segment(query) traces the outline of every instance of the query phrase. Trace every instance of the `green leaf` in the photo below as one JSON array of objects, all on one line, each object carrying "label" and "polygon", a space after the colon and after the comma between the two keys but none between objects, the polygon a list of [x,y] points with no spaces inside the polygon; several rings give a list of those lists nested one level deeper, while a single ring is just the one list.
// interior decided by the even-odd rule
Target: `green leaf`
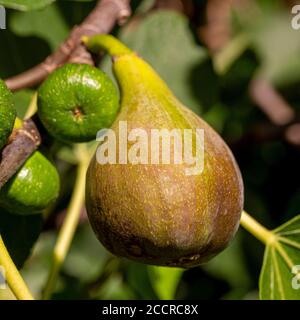
[{"label": "green leaf", "polygon": [[[73,145],[66,144],[62,144],[58,141],[56,151],[56,156],[60,159],[71,164],[77,165],[80,161],[80,155],[76,154],[76,150],[75,150]],[[96,151],[98,145],[98,141],[93,141],[86,143],[86,147],[87,151],[90,155],[90,157],[92,157]]]},{"label": "green leaf", "polygon": [[14,104],[16,108],[18,117],[22,119],[25,115],[31,100],[34,93],[34,90],[28,89],[23,89],[25,90],[20,90],[15,93],[14,92],[13,98]]},{"label": "green leaf", "polygon": [[123,300],[127,300],[136,299],[136,298],[130,287],[124,282],[121,274],[119,273],[114,273],[99,287],[97,292],[91,292],[91,297],[89,298],[104,300],[102,299]]},{"label": "green leaf", "polygon": [[168,300],[174,299],[175,297],[176,290],[184,270],[177,268],[157,267],[151,266],[147,266],[150,274],[150,279],[153,287],[159,299]]},{"label": "green leaf", "polygon": [[266,300],[300,300],[300,215],[297,216],[273,231],[275,236],[274,241],[270,242],[266,247],[263,265],[261,272],[259,284],[260,288],[260,298]]},{"label": "green leaf", "polygon": [[295,30],[291,27],[291,14],[283,4],[264,6],[264,1],[254,1],[249,5],[253,5],[246,11],[240,11],[237,15],[240,24],[236,30],[240,32],[243,28],[245,33],[250,40],[251,45],[259,56],[261,61],[260,75],[266,78],[277,86],[287,85],[300,80],[300,69],[299,52],[300,48],[299,35],[299,31]]},{"label": "green leaf", "polygon": [[126,269],[127,279],[128,284],[132,290],[136,292],[138,299],[157,299],[156,295],[153,289],[152,284],[150,280],[150,276],[146,265],[130,261],[128,264]]},{"label": "green leaf", "polygon": [[63,145],[63,146],[59,148],[56,152],[56,156],[60,159],[64,161],[74,165],[78,164],[78,158],[77,158],[75,153],[74,152],[74,148],[70,145]]},{"label": "green leaf", "polygon": [[51,261],[53,256],[53,249],[57,238],[57,234],[51,231],[41,233],[39,240],[34,247],[31,255],[24,265],[22,269],[22,275],[25,281],[29,286],[30,290],[37,299],[41,299],[41,294],[47,280],[48,275]]},{"label": "green leaf", "polygon": [[[38,11],[24,12],[16,12],[12,17],[10,23],[10,27],[12,31],[16,34],[20,36],[36,36],[46,40],[49,44],[52,50],[55,50],[68,35],[69,29],[56,5],[52,5],[44,9]],[[49,23],[51,23],[51,28],[49,28]]]},{"label": "green leaf", "polygon": [[[61,271],[56,289],[54,293],[59,294],[66,289],[67,281],[68,279],[72,279],[74,283],[78,283],[83,287],[90,281],[94,281],[94,278],[98,275],[100,276],[105,262],[107,258],[108,254],[95,237],[90,226],[87,224],[80,225],[76,232],[76,233],[66,260]],[[53,249],[57,240],[57,232],[51,231],[42,233],[40,238],[35,247],[31,256],[26,262],[22,270],[22,274],[24,277],[35,297],[40,298],[49,274],[50,265],[53,258]],[[101,298],[112,298],[109,296],[101,296]]]},{"label": "green leaf", "polygon": [[119,38],[130,47],[135,50],[148,62],[153,66],[174,92],[177,97],[187,106],[199,114],[205,109],[216,103],[218,96],[218,82],[212,66],[212,62],[208,54],[207,50],[196,43],[192,32],[190,28],[188,19],[184,16],[173,11],[163,11],[157,11],[149,15],[138,24],[133,26],[129,24],[128,27],[123,28]]},{"label": "green leaf", "polygon": [[246,292],[250,285],[250,279],[245,260],[240,234],[237,235],[228,248],[219,254],[206,264],[201,267],[210,274],[215,277],[226,281],[230,284],[232,288],[236,288],[241,289]]},{"label": "green leaf", "polygon": [[[0,77],[3,78],[9,77],[15,75],[32,67],[44,60],[51,52],[46,42],[39,38],[35,37],[18,37],[12,32],[8,29],[4,30],[1,30],[0,35],[1,50],[0,51]],[[5,50],[1,49],[5,47]]]},{"label": "green leaf", "polygon": [[208,122],[213,128],[219,132],[222,132],[224,128],[224,125],[229,117],[229,113],[228,110],[225,105],[219,104],[217,104],[213,106],[203,115],[203,117],[207,123]]},{"label": "green leaf", "polygon": [[85,282],[91,281],[95,279],[103,268],[104,263],[108,257],[108,253],[99,243],[91,229],[90,224],[85,224],[78,228],[70,249],[68,255],[64,264],[63,270],[69,275],[80,279],[80,281]]},{"label": "green leaf", "polygon": [[0,4],[5,6],[5,7],[23,11],[29,11],[43,8],[55,1],[56,0],[0,0]]},{"label": "green leaf", "polygon": [[137,7],[135,11],[135,14],[139,14],[140,15],[148,13],[154,6],[155,4],[155,0],[142,0],[137,3]]},{"label": "green leaf", "polygon": [[4,242],[13,260],[17,267],[21,267],[31,252],[32,247],[36,241],[40,234],[42,229],[42,215],[17,215],[9,213],[0,207],[0,232]]}]

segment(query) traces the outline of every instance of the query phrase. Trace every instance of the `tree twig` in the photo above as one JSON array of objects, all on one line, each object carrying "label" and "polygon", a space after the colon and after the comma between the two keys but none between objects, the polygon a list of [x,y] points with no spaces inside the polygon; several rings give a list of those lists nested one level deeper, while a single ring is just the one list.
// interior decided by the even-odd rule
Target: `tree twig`
[{"label": "tree twig", "polygon": [[292,124],[286,128],[285,133],[285,137],[287,141],[294,145],[299,147],[300,145],[300,124],[298,123],[294,123],[296,124]]},{"label": "tree twig", "polygon": [[[217,72],[223,74],[236,59],[246,48],[249,40],[242,35],[237,37],[231,40],[230,12],[233,8],[239,10],[243,9],[244,12],[250,12],[252,4],[247,0],[240,1],[236,0],[232,1],[211,0],[207,2],[205,11],[206,23],[204,27],[200,28],[200,35],[210,51],[214,53],[214,62]],[[269,81],[256,75],[251,81],[249,87],[249,95],[258,108],[267,116],[271,123],[272,131],[270,136],[268,131],[267,137],[283,137],[287,142],[300,147],[300,125],[294,110],[284,98]]]},{"label": "tree twig", "polygon": [[284,99],[267,80],[261,78],[255,77],[251,82],[249,88],[250,95],[253,100],[268,117],[271,121],[273,123],[277,125],[285,125],[291,122],[295,116],[294,110],[290,106]]},{"label": "tree twig", "polygon": [[297,117],[295,112],[289,104],[285,100],[281,95],[267,80],[255,77],[251,82],[249,88],[249,94],[253,100],[257,105],[267,116],[273,125],[280,126],[281,132],[281,136],[283,136],[287,142],[296,146],[300,148],[300,130],[299,117]]},{"label": "tree twig", "polygon": [[110,32],[116,23],[117,22],[120,24],[124,23],[131,13],[129,4],[130,0],[99,0],[94,9],[80,25],[74,27],[66,41],[62,44],[58,50],[48,57],[45,61],[22,73],[6,80],[6,83],[9,88],[14,91],[24,88],[34,86],[42,81],[52,72],[58,67],[68,61],[77,62],[89,63],[92,61],[90,55],[85,50],[81,43],[81,37],[84,35],[91,35]]}]

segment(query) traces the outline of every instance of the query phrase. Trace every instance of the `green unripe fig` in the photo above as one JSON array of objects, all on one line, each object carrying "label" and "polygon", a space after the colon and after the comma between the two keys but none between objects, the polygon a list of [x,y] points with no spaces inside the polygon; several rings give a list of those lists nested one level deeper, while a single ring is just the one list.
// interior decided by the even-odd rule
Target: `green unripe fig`
[{"label": "green unripe fig", "polygon": [[[116,164],[99,162],[97,151],[90,164],[87,175],[86,202],[88,215],[95,233],[104,246],[114,254],[148,264],[179,267],[193,267],[207,261],[226,247],[238,229],[240,217],[243,207],[243,183],[239,169],[229,148],[219,135],[202,119],[184,106],[173,94],[156,72],[143,60],[117,40],[107,35],[100,35],[88,39],[86,43],[89,49],[96,52],[104,48],[113,56],[113,68],[120,87],[121,95],[121,112],[111,128],[116,136],[116,145],[120,147],[120,121],[127,122],[127,133],[136,128],[143,128],[150,138],[150,130],[173,129],[192,130],[194,139],[196,129],[204,129],[204,162],[203,171],[199,174],[187,174],[188,164],[171,162],[167,164],[139,163],[141,162],[123,164],[117,160]],[[133,143],[127,141],[128,158]],[[171,159],[175,154],[174,142],[171,146]],[[117,159],[121,153],[117,146]],[[99,146],[104,145],[104,140]]]},{"label": "green unripe fig", "polygon": [[65,64],[50,75],[41,86],[38,91],[38,114],[44,126],[56,139],[68,142],[86,142],[96,138],[97,132],[103,128],[111,125],[115,118],[119,108],[119,101],[117,89],[110,78],[102,71],[92,66],[84,64]]},{"label": "green unripe fig", "polygon": [[18,171],[0,190],[0,206],[12,213],[24,215],[38,213],[50,205],[54,203],[58,196],[60,187],[60,182],[58,172],[51,162],[43,155],[37,151],[30,156]]},{"label": "green unripe fig", "polygon": [[0,79],[0,151],[6,143],[13,129],[14,123],[16,116],[16,111],[13,104],[12,98],[12,94],[6,86],[3,80]]}]

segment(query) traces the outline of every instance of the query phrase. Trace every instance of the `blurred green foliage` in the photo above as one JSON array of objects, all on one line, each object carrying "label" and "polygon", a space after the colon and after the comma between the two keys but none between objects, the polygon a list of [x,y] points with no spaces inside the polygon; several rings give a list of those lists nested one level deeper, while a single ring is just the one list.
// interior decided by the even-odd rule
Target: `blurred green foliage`
[{"label": "blurred green foliage", "polygon": [[[270,228],[276,226],[300,212],[299,162],[300,158],[299,149],[289,144],[280,136],[266,140],[250,139],[259,124],[263,128],[270,123],[265,115],[257,108],[249,97],[248,86],[254,75],[260,74],[268,78],[291,104],[295,110],[299,110],[300,100],[299,88],[300,72],[300,31],[293,30],[290,25],[291,15],[284,1],[253,1],[253,11],[234,12],[234,33],[245,33],[249,39],[249,45],[232,64],[225,74],[219,76],[214,69],[211,55],[199,39],[192,22],[183,14],[168,10],[149,11],[154,1],[132,1],[138,17],[124,27],[113,32],[154,66],[178,97],[193,110],[204,117],[225,138],[232,148],[242,171],[245,185],[245,208],[256,218]],[[194,298],[211,299],[258,299],[258,279],[263,256],[263,246],[242,229],[229,248],[204,266],[186,271],[142,265],[113,257],[99,244],[86,220],[81,223],[62,271],[54,295],[56,299],[88,298],[101,299],[174,299]],[[8,30],[0,30],[0,77],[4,78],[21,72],[37,64],[58,47],[73,26],[83,20],[94,5],[96,1],[10,0],[0,0],[8,9]],[[22,273],[36,297],[40,297],[50,266],[50,260],[57,233],[58,215],[53,214],[65,209],[69,200],[74,180],[74,159],[69,147],[53,142],[37,121],[43,135],[44,147],[57,164],[63,184],[60,200],[56,207],[51,209],[52,214],[45,221],[41,236],[41,217],[18,217],[12,217],[8,222],[6,213],[0,208],[0,227],[11,253],[18,265],[22,265],[29,253],[31,245],[36,242],[32,253],[22,269]],[[14,94],[19,116],[23,116],[33,94],[32,90],[26,89]],[[105,58],[101,67],[110,74],[110,62]],[[9,291],[0,291],[0,298],[11,298]],[[13,229],[6,226],[13,223]]]}]

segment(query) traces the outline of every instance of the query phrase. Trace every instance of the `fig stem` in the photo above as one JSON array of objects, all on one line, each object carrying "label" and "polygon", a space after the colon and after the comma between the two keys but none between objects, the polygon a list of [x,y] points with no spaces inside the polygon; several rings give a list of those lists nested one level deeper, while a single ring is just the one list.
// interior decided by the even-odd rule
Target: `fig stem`
[{"label": "fig stem", "polygon": [[78,155],[79,163],[77,169],[77,173],[74,191],[73,191],[71,199],[69,206],[67,210],[66,216],[61,229],[58,236],[57,241],[54,248],[52,260],[52,264],[48,278],[43,295],[43,299],[46,300],[50,298],[55,286],[56,280],[58,276],[59,272],[68,252],[71,243],[73,238],[79,221],[81,210],[84,206],[85,192],[85,186],[86,174],[90,159],[89,153],[87,150],[85,145],[78,145],[76,150]]},{"label": "fig stem", "polygon": [[34,299],[24,280],[23,279],[14,263],[10,256],[10,255],[5,245],[1,236],[0,234],[0,265],[4,268],[6,280],[12,292],[13,292],[17,299],[22,300],[34,300]]},{"label": "fig stem", "polygon": [[271,231],[267,229],[246,212],[244,211],[243,210],[241,217],[240,223],[244,228],[245,229],[259,240],[266,245],[269,244],[275,240],[275,234]]},{"label": "fig stem", "polygon": [[134,52],[113,36],[106,34],[100,34],[90,37],[84,36],[82,37],[82,41],[86,46],[89,50],[95,53],[98,53],[104,50],[105,51],[112,57],[116,57],[120,56],[134,53]]},{"label": "fig stem", "polygon": [[35,91],[32,96],[31,100],[28,106],[26,113],[24,117],[25,120],[31,118],[37,111],[37,100],[38,96],[37,91]]},{"label": "fig stem", "polygon": [[227,46],[226,46],[214,55],[213,62],[215,69],[216,70],[218,74],[222,75],[226,73],[235,61],[246,51],[247,47],[249,47],[250,43],[250,39],[249,38],[246,34],[242,33],[235,37],[229,42]]}]

